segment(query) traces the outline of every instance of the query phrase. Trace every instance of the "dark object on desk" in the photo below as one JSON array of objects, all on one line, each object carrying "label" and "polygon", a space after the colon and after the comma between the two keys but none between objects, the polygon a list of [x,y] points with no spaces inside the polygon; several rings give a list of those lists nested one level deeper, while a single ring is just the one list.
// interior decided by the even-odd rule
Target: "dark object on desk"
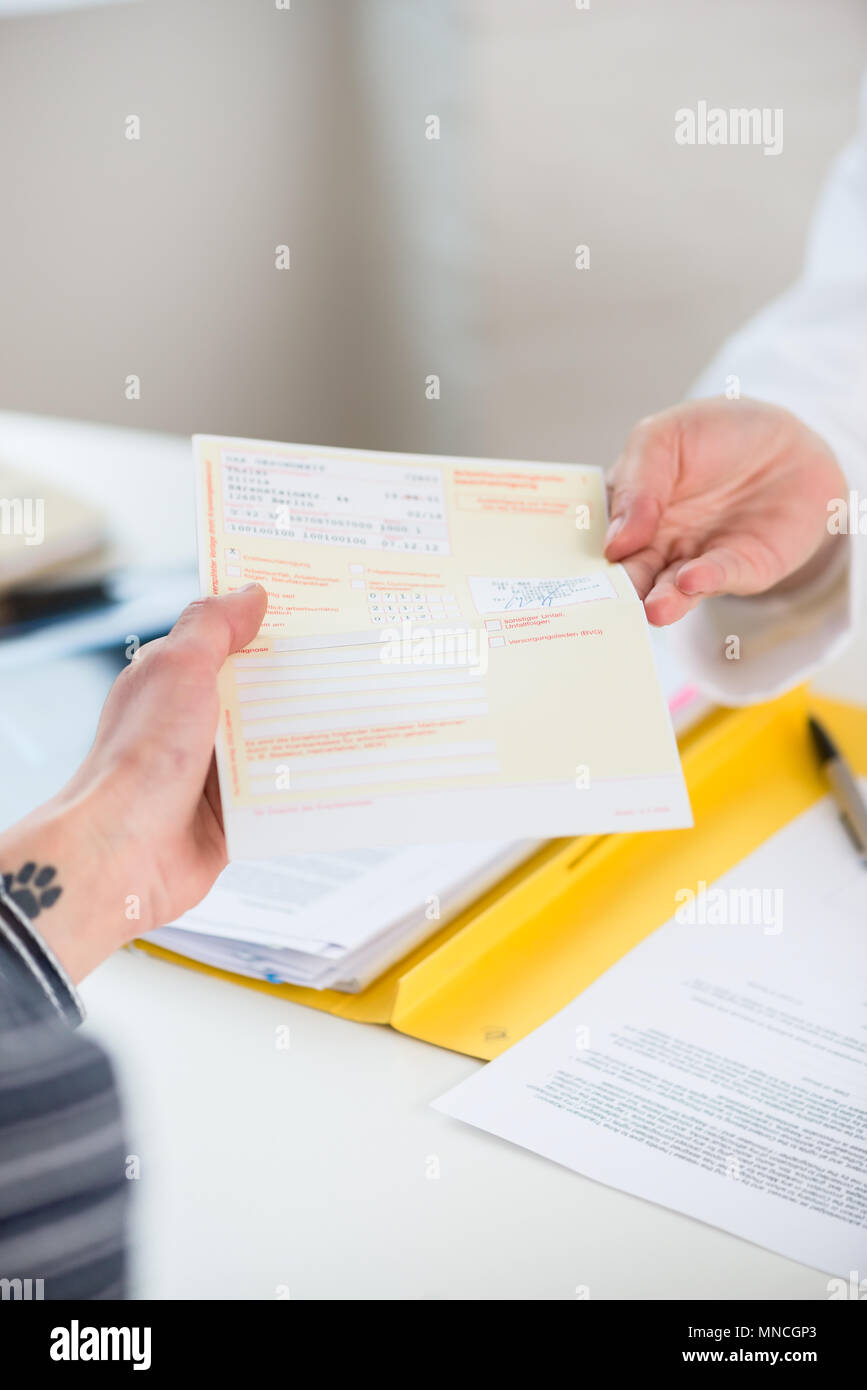
[{"label": "dark object on desk", "polygon": [[42,586],[10,590],[0,598],[0,627],[12,636],[40,625],[65,618],[72,614],[105,607],[113,601],[109,580],[105,577],[62,587]]},{"label": "dark object on desk", "polygon": [[[89,574],[87,584],[104,583],[105,593],[92,591],[90,596],[80,595],[82,603],[76,602],[71,591],[85,583],[82,575],[76,584],[45,587],[46,605],[38,616],[32,610],[29,619],[15,626],[0,630],[0,672],[29,665],[41,665],[74,653],[114,649],[119,666],[129,659],[128,647],[133,636],[141,644],[168,631],[185,605],[199,593],[195,570],[191,567],[183,570],[139,569],[122,570],[105,577]],[[54,605],[57,595],[68,590],[70,605],[61,613]],[[42,586],[30,585],[28,591],[41,590]]]},{"label": "dark object on desk", "polygon": [[821,764],[825,771],[846,828],[858,852],[867,864],[867,806],[856,779],[826,729],[814,718],[810,716],[808,723],[813,742]]}]

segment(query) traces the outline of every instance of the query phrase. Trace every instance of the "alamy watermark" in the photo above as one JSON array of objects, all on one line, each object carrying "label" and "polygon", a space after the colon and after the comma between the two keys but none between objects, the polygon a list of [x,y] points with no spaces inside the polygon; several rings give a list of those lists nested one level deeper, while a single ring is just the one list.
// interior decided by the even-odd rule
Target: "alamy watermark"
[{"label": "alamy watermark", "polygon": [[45,536],[44,515],[45,508],[44,498],[0,498],[0,536],[23,536],[25,545],[42,545]]},{"label": "alamy watermark", "polygon": [[857,490],[851,490],[846,498],[832,498],[827,503],[827,529],[830,535],[867,535],[867,496],[861,496]]},{"label": "alamy watermark", "polygon": [[488,667],[488,637],[485,628],[434,626],[414,623],[406,618],[399,626],[384,628],[380,635],[379,660],[385,666],[396,667],[461,669],[469,676],[484,675]]},{"label": "alamy watermark", "polygon": [[858,1271],[849,1271],[848,1281],[841,1277],[830,1278],[826,1286],[829,1301],[847,1300],[858,1301],[867,1301],[867,1278],[861,1278]]},{"label": "alamy watermark", "polygon": [[45,1298],[43,1278],[25,1278],[17,1277],[13,1278],[3,1277],[0,1281],[0,1301],[41,1301]]},{"label": "alamy watermark", "polygon": [[680,145],[751,145],[761,147],[764,155],[777,156],[783,150],[783,108],[723,108],[712,106],[700,99],[695,108],[680,108],[675,111],[675,141]]},{"label": "alamy watermark", "polygon": [[695,888],[681,888],[674,895],[677,906],[673,918],[681,925],[703,925],[760,926],[764,935],[777,935],[783,930],[783,888],[709,888],[705,881],[699,880]]},{"label": "alamy watermark", "polygon": [[51,1330],[50,1358],[55,1361],[119,1361],[130,1362],[134,1371],[151,1369],[151,1328],[147,1326],[102,1326],[82,1325],[74,1318],[68,1326],[58,1325]]}]

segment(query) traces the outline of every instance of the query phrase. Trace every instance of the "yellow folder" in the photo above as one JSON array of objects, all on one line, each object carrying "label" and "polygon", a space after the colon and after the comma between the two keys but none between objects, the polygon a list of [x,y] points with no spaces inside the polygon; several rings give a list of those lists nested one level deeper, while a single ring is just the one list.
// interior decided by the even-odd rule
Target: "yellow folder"
[{"label": "yellow folder", "polygon": [[676,892],[719,877],[829,790],[806,731],[807,710],[817,712],[858,772],[867,773],[867,710],[818,698],[801,688],[778,700],[744,710],[718,710],[682,740],[682,759],[696,822],[692,829],[576,838],[552,842],[358,995],[253,980],[195,963],[148,942],[136,943],[148,953],[220,978],[361,1022],[385,1024],[420,1039],[479,1058],[492,1059],[559,1010],[646,935],[674,914]]}]

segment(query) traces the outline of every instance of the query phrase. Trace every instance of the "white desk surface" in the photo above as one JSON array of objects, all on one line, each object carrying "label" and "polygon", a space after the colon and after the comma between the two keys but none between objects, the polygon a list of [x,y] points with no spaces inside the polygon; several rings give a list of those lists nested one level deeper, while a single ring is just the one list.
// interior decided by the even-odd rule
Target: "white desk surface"
[{"label": "white desk surface", "polygon": [[[351,1023],[123,951],[104,964],[82,987],[91,1029],[114,1055],[125,1099],[130,1154],[139,1155],[141,1177],[134,1182],[134,1294],[143,1298],[449,1299],[826,1298],[828,1277],[682,1216],[595,1183],[430,1110],[429,1102],[482,1064],[381,1028]],[[0,456],[74,484],[103,503],[136,560],[175,565],[194,558],[190,445],[176,438],[33,417],[0,415]],[[0,802],[0,824],[15,818],[62,783],[89,743],[113,669],[106,657],[84,656],[5,677],[0,740],[6,771]],[[822,682],[828,691],[852,698],[865,691],[866,640]],[[289,1050],[277,1048],[277,1028],[289,1024]]]}]

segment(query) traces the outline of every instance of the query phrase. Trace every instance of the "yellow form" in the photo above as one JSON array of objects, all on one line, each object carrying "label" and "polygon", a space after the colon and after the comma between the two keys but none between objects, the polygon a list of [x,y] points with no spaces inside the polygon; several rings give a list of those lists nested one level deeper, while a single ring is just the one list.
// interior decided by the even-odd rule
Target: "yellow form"
[{"label": "yellow form", "polygon": [[216,595],[258,580],[269,592],[268,613],[256,642],[226,663],[220,679],[221,712],[217,751],[227,837],[232,858],[259,858],[309,851],[478,839],[540,838],[617,830],[668,829],[691,824],[690,810],[665,699],[659,686],[644,611],[624,570],[602,558],[606,498],[601,470],[579,466],[389,454],[201,436],[195,437],[201,592]]}]

